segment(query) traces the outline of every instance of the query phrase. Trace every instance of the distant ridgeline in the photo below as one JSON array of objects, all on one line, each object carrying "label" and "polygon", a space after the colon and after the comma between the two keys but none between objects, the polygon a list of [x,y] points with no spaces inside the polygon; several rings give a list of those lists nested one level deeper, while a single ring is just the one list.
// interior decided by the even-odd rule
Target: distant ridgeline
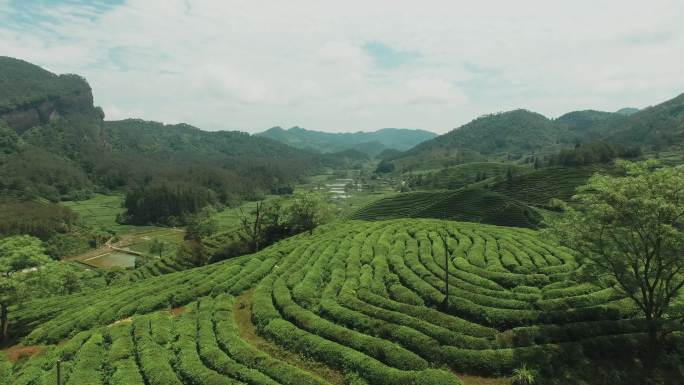
[{"label": "distant ridgeline", "polygon": [[298,127],[293,127],[286,130],[280,127],[274,127],[256,135],[270,138],[295,147],[322,153],[331,153],[349,150],[359,151],[373,157],[388,149],[393,150],[405,151],[425,141],[436,137],[437,135],[428,131],[412,129],[385,128],[372,132],[338,133],[331,133],[308,130]]},{"label": "distant ridgeline", "polygon": [[56,75],[27,62],[7,57],[0,57],[0,194],[17,198],[43,198],[53,202],[65,199],[79,199],[94,191],[126,190],[141,186],[164,184],[172,188],[201,189],[218,201],[225,203],[234,197],[246,197],[290,184],[294,179],[326,162],[335,160],[290,147],[277,141],[240,132],[207,132],[185,124],[170,125],[133,119],[105,123],[102,109],[93,105],[93,97],[88,82],[76,75]]},{"label": "distant ridgeline", "polygon": [[684,139],[684,94],[669,101],[641,110],[626,107],[614,113],[590,110],[570,112],[556,119],[549,119],[540,114],[521,109],[482,116],[448,133],[424,142],[405,152],[385,153],[376,169],[377,174],[391,174],[393,178],[399,178],[401,190],[410,192],[382,198],[367,204],[349,216],[354,219],[377,220],[400,218],[435,218],[534,228],[543,224],[543,216],[562,209],[561,201],[570,202],[577,188],[586,183],[593,173],[599,172],[611,174],[616,171],[612,161],[619,158],[660,157],[665,164],[681,164]]},{"label": "distant ridgeline", "polygon": [[401,190],[410,192],[386,197],[370,202],[350,215],[351,219],[378,220],[401,218],[438,218],[519,227],[535,228],[543,225],[543,217],[551,211],[561,210],[563,200],[569,203],[578,186],[584,185],[594,172],[613,173],[612,161],[618,158],[636,158],[642,155],[642,150],[678,149],[682,142],[677,133],[684,134],[684,95],[660,105],[642,110],[624,109],[614,113],[589,110],[572,112],[553,120],[526,110],[519,110],[483,116],[446,134],[420,144],[406,152],[389,154],[383,157],[375,171],[380,174],[390,173],[401,181]]},{"label": "distant ridgeline", "polygon": [[445,134],[424,142],[405,152],[391,156],[386,160],[394,165],[393,169],[406,171],[416,169],[438,168],[476,161],[482,161],[503,156],[547,155],[557,153],[561,150],[599,141],[603,141],[615,146],[614,151],[633,154],[635,147],[647,150],[657,150],[681,146],[684,142],[684,94],[673,99],[646,109],[623,108],[614,113],[591,110],[570,112],[556,119],[550,119],[540,114],[523,109],[481,116],[466,124]]}]

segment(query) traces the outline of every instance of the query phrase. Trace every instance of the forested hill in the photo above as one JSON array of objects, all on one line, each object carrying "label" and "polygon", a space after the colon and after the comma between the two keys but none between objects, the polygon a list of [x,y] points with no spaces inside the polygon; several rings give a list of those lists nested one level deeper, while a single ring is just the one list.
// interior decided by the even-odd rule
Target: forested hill
[{"label": "forested hill", "polygon": [[[463,163],[481,160],[488,156],[499,153],[532,153],[552,148],[558,148],[559,130],[559,124],[543,115],[526,110],[520,109],[512,111],[481,116],[466,124],[445,134],[423,143],[391,159],[393,163],[404,169],[416,167],[422,167],[427,164],[434,166],[443,166],[445,162]],[[434,161],[440,164],[434,165]]]},{"label": "forested hill", "polygon": [[108,144],[115,150],[124,151],[132,151],[149,154],[170,153],[191,153],[202,155],[243,156],[267,158],[306,158],[312,155],[292,147],[286,146],[277,141],[266,138],[251,136],[247,133],[234,131],[205,131],[187,124],[180,124],[166,125],[158,122],[146,121],[138,119],[127,119],[118,121],[105,121],[104,127]]},{"label": "forested hill", "polygon": [[624,108],[614,113],[610,113],[595,111],[582,111],[569,113],[558,118],[556,122],[561,123],[560,129],[566,128],[565,138],[571,138],[576,142],[591,139],[599,139],[628,146],[637,146],[655,149],[673,147],[681,147],[684,143],[684,93],[674,98],[659,104],[639,110],[632,108]]},{"label": "forested hill", "polygon": [[511,151],[522,151],[530,152],[554,145],[556,141],[558,128],[554,121],[547,118],[540,114],[520,109],[513,111],[482,116],[459,128],[439,137],[418,146],[408,153],[430,152],[440,148],[467,148],[483,154]]},{"label": "forested hill", "polygon": [[293,127],[287,130],[280,127],[274,127],[256,135],[274,139],[291,146],[323,153],[337,152],[350,149],[358,150],[372,156],[376,155],[386,149],[393,149],[403,151],[407,150],[418,144],[437,136],[436,134],[428,131],[412,129],[386,128],[371,132],[339,133],[332,133],[309,130],[298,127]]},{"label": "forested hill", "polygon": [[641,110],[626,108],[613,113],[609,113],[594,111],[584,111],[569,113],[556,120],[569,128],[572,136],[581,140],[589,138],[597,138],[628,146],[643,146],[658,149],[684,145],[684,93],[672,99],[664,102]]},{"label": "forested hill", "polygon": [[39,197],[54,201],[62,199],[77,199],[95,191],[125,190],[141,185],[165,184],[169,186],[190,186],[215,192],[219,197],[246,196],[290,183],[313,168],[321,161],[317,155],[291,147],[271,139],[251,136],[241,132],[206,132],[186,124],[170,125],[133,119],[105,123],[103,110],[93,105],[93,96],[86,80],[76,75],[55,75],[35,65],[14,58],[0,57],[0,194],[30,198]]},{"label": "forested hill", "polygon": [[84,79],[76,75],[56,75],[28,62],[8,57],[0,56],[0,95],[0,114],[26,106],[59,100],[71,96],[82,95],[87,98],[90,94],[90,87]]},{"label": "forested hill", "polygon": [[603,134],[596,128],[603,127],[610,125],[613,126],[618,126],[624,123],[627,119],[627,115],[618,112],[614,113],[594,110],[584,110],[580,111],[575,111],[562,115],[555,121],[565,126],[567,131],[564,136],[565,141],[570,141],[574,142],[589,138],[599,138]]},{"label": "forested hill", "polygon": [[394,156],[391,160],[402,167],[413,167],[438,159],[443,163],[450,159],[458,163],[476,160],[498,154],[550,154],[577,144],[600,140],[617,143],[627,147],[665,148],[684,144],[684,94],[655,106],[639,110],[632,108],[624,108],[614,112],[607,112],[592,110],[575,111],[563,115],[556,119],[550,119],[540,114],[523,109],[481,116],[468,123],[445,134],[424,142],[405,152]]},{"label": "forested hill", "polygon": [[650,107],[629,115],[623,126],[617,125],[610,126],[610,139],[620,143],[625,143],[629,144],[640,143],[658,148],[664,148],[672,146],[682,146],[684,143],[684,94],[660,104]]}]

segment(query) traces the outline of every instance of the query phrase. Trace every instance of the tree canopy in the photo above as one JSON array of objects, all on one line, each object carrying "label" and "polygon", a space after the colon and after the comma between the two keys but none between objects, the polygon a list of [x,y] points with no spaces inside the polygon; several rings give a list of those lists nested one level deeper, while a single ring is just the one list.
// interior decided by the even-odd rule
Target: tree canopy
[{"label": "tree canopy", "polygon": [[307,231],[311,232],[314,228],[328,220],[330,214],[328,210],[328,207],[320,196],[312,193],[298,193],[293,196],[288,211],[289,222],[293,233],[298,233]]},{"label": "tree canopy", "polygon": [[36,267],[51,261],[51,258],[45,254],[45,249],[39,239],[26,235],[21,235],[0,239],[0,273],[9,276],[16,272]]},{"label": "tree canopy", "polygon": [[38,268],[42,265],[49,263],[52,260],[45,254],[45,250],[40,240],[31,236],[23,235],[0,239],[0,328],[2,335],[2,341],[8,336],[8,315],[10,306],[17,304],[30,295],[27,289],[27,285],[20,279],[16,279],[15,276],[33,268]]},{"label": "tree canopy", "polygon": [[649,323],[649,332],[652,348],[648,357],[652,359],[658,355],[660,345],[666,333],[667,322],[682,318],[682,309],[675,305],[684,285],[684,185],[684,168],[658,168],[654,162],[633,163],[619,162],[625,173],[620,178],[595,174],[574,198],[581,205],[576,209],[568,208],[564,216],[551,222],[552,230],[562,242],[580,252],[584,266],[584,278],[608,287],[612,287],[631,299]]},{"label": "tree canopy", "polygon": [[157,186],[141,187],[130,191],[126,196],[124,204],[127,211],[120,221],[135,224],[163,224],[175,226],[187,224],[191,216],[207,206],[218,202],[215,195],[210,189],[186,185],[174,185],[162,184]]}]

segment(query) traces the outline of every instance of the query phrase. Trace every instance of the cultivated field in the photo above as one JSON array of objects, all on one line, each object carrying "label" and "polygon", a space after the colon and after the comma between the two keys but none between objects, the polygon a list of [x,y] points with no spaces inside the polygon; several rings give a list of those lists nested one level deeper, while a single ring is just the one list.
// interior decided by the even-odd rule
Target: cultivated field
[{"label": "cultivated field", "polygon": [[116,222],[117,215],[122,213],[126,210],[122,207],[123,199],[123,195],[109,195],[95,194],[92,198],[82,201],[72,201],[62,202],[62,204],[70,208],[79,215],[80,219],[90,226],[112,232],[117,234],[121,234],[130,231],[134,226],[120,224]]},{"label": "cultivated field", "polygon": [[373,201],[353,212],[348,216],[352,219],[363,220],[379,220],[405,218],[435,218],[520,227],[532,228],[537,227],[542,217],[538,210],[531,208],[520,202],[498,193],[479,189],[460,189],[462,190],[420,191],[397,194]]},{"label": "cultivated field", "polygon": [[[72,209],[86,225],[115,234],[117,238],[109,243],[116,248],[130,250],[136,253],[143,254],[152,258],[160,256],[149,254],[150,245],[156,240],[162,242],[166,245],[160,257],[167,258],[175,255],[177,245],[183,241],[184,230],[172,228],[153,226],[137,226],[121,224],[116,222],[117,215],[126,211],[122,206],[123,196],[119,195],[108,195],[96,194],[93,198],[83,201],[75,201],[63,202],[64,205]],[[87,263],[89,259],[113,250],[106,244],[104,247],[76,256],[69,256],[69,259],[76,259]]]},{"label": "cultivated field", "polygon": [[514,177],[512,183],[503,180],[492,185],[491,189],[512,198],[528,204],[540,207],[545,207],[549,205],[550,199],[555,198],[567,201],[575,194],[578,187],[586,184],[593,173],[599,172],[604,173],[608,171],[607,168],[591,167],[577,168],[571,168],[556,167],[538,170],[522,175]]},{"label": "cultivated field", "polygon": [[[570,250],[543,241],[535,231],[466,223],[414,219],[374,222],[350,222],[325,226],[310,235],[298,235],[252,255],[200,268],[165,275],[96,293],[33,301],[15,312],[14,324],[27,325],[25,345],[44,345],[43,350],[7,374],[15,384],[53,384],[58,358],[67,384],[342,384],[459,384],[458,374],[504,376],[526,361],[546,367],[558,367],[593,358],[612,359],[639,349],[644,338],[642,321],[633,319],[633,306],[614,291],[572,281],[572,273],[581,268]],[[448,238],[446,254],[442,236]]]}]

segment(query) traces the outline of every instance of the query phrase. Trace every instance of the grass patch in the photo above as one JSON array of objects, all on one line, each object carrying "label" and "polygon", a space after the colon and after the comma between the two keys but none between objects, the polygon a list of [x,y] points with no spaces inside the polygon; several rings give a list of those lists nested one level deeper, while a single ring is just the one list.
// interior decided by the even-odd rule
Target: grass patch
[{"label": "grass patch", "polygon": [[509,385],[510,383],[509,378],[491,378],[475,376],[469,375],[457,374],[457,377],[462,381],[463,385]]},{"label": "grass patch", "polygon": [[[117,247],[127,249],[143,254],[148,255],[150,246],[155,239],[166,243],[167,245],[161,257],[175,256],[176,248],[183,240],[184,234],[183,229],[154,226],[137,226],[117,223],[116,216],[126,211],[122,206],[124,196],[120,194],[111,195],[95,194],[91,199],[80,201],[69,201],[60,203],[75,211],[81,220],[88,226],[110,232],[119,237],[118,241],[113,243]],[[153,256],[149,257],[158,257],[158,255]]]},{"label": "grass patch", "polygon": [[66,201],[61,203],[76,212],[84,223],[89,226],[118,234],[122,234],[129,231],[136,226],[120,224],[116,222],[117,216],[125,211],[122,205],[124,199],[124,195],[111,195],[95,194],[91,199],[80,201]]}]

